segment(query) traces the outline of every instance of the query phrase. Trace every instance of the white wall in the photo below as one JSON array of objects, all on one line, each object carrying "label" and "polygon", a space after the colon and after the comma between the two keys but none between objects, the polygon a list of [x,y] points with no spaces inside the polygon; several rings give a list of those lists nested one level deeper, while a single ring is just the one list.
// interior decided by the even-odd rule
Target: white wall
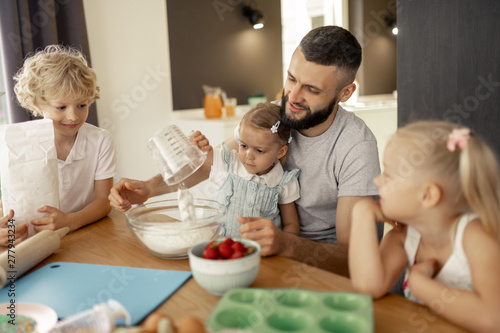
[{"label": "white wall", "polygon": [[129,0],[83,0],[89,40],[92,65],[97,74],[101,90],[101,99],[97,101],[99,125],[112,133],[115,143],[117,159],[117,171],[116,180],[125,177],[140,179],[147,179],[159,172],[146,146],[148,138],[157,130],[164,127],[170,122],[172,109],[171,81],[170,77],[166,4],[166,0],[149,0],[145,1]]}]

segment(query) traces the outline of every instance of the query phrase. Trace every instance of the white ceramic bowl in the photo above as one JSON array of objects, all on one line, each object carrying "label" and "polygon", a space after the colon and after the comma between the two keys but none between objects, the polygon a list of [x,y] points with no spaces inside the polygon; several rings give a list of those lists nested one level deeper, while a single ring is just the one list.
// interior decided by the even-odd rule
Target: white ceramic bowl
[{"label": "white ceramic bowl", "polygon": [[227,291],[233,288],[242,288],[250,286],[254,282],[259,270],[261,258],[260,253],[261,249],[259,244],[250,240],[241,239],[240,241],[247,247],[251,246],[255,247],[256,251],[249,255],[238,259],[220,260],[202,259],[202,254],[205,247],[209,242],[203,242],[192,247],[189,251],[189,262],[193,276],[197,283],[210,293],[214,295],[221,296]]},{"label": "white ceramic bowl", "polygon": [[[58,320],[56,312],[51,308],[47,306],[41,304],[27,303],[15,303],[15,311],[16,319],[21,319],[21,316],[25,316],[36,322],[35,327],[35,331],[41,333],[46,333],[51,331],[56,324]],[[10,316],[12,314],[7,306],[12,306],[12,303],[6,303],[4,304],[0,304],[0,315],[4,314],[9,316],[9,320],[12,319]],[[12,332],[16,332],[14,325]],[[7,331],[9,331],[9,327],[7,327]],[[12,326],[7,324],[6,326]]]},{"label": "white ceramic bowl", "polygon": [[188,250],[194,245],[204,241],[209,241],[216,238],[220,232],[222,218],[225,212],[225,207],[217,202],[212,200],[200,199],[194,199],[194,204],[196,219],[196,223],[187,223],[182,221],[178,207],[178,201],[175,199],[152,202],[140,205],[131,209],[125,213],[129,227],[140,244],[151,253],[159,257],[167,259],[183,259],[188,257]]}]

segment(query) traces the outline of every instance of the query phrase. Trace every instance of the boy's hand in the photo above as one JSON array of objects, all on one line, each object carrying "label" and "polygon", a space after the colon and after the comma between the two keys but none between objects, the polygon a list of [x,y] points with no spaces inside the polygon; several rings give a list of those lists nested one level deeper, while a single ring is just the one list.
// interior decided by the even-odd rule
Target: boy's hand
[{"label": "boy's hand", "polygon": [[[9,230],[13,230],[8,228],[8,221],[14,217],[14,211],[10,209],[10,213],[0,219],[0,246],[7,246],[10,244],[9,240],[13,240],[15,245],[25,240],[28,236],[28,223],[25,223],[15,226],[15,237],[13,237],[12,232],[9,234]],[[10,238],[9,237],[10,234]]]},{"label": "boy's hand", "polygon": [[209,152],[214,149],[213,148],[210,144],[208,139],[199,131],[196,131],[190,135],[190,139],[204,152]]},{"label": "boy's hand", "polygon": [[58,209],[54,207],[50,206],[44,206],[38,209],[38,212],[43,213],[48,213],[49,216],[36,219],[32,220],[31,223],[33,225],[36,232],[39,232],[43,230],[55,230],[59,229],[63,227],[68,227],[72,230],[68,216],[68,214],[64,213]]}]

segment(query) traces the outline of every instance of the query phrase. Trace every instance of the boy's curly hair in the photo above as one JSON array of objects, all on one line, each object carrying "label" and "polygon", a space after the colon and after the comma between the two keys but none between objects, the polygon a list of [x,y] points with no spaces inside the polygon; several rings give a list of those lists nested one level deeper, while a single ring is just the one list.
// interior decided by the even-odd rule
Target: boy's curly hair
[{"label": "boy's curly hair", "polygon": [[73,48],[59,45],[50,45],[45,48],[26,58],[22,68],[18,71],[14,77],[15,84],[14,88],[19,104],[24,108],[29,110],[36,117],[42,116],[39,106],[45,104],[49,100],[55,100],[71,96],[77,99],[87,100],[89,104],[100,98],[100,89],[97,83],[97,78],[95,72],[89,67],[85,58],[81,52]]}]

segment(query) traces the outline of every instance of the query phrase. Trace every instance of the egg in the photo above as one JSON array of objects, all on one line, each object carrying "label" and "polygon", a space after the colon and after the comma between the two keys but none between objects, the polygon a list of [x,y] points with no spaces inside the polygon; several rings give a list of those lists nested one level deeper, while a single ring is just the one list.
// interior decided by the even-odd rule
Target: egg
[{"label": "egg", "polygon": [[175,328],[173,322],[169,316],[156,312],[149,315],[145,320],[143,325],[146,330],[151,332],[162,333],[175,333]]},{"label": "egg", "polygon": [[178,322],[177,329],[177,333],[202,333],[206,332],[204,324],[197,318],[193,316],[188,316],[183,318]]},{"label": "egg", "polygon": [[118,327],[114,329],[113,329],[112,333],[153,333],[153,332],[146,330],[140,327]]}]

